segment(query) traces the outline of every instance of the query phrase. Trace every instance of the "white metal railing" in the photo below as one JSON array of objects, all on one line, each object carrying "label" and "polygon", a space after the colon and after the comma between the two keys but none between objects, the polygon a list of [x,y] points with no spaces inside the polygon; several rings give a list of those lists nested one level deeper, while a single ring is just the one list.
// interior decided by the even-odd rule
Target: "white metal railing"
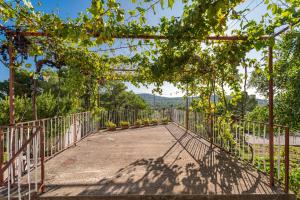
[{"label": "white metal railing", "polygon": [[[186,112],[182,110],[175,110],[172,111],[172,120],[176,123],[188,129],[194,133],[209,141],[213,144],[223,149],[232,154],[236,157],[252,165],[261,171],[269,174],[270,170],[270,156],[269,135],[269,124],[238,119],[230,116],[219,116],[206,114],[198,112],[189,112],[188,121],[188,127],[186,127]],[[289,131],[288,127],[279,125],[273,125],[274,133],[274,145],[273,149],[274,153],[273,155],[274,163],[274,175],[278,182],[285,182],[285,186],[287,189],[289,165]]]},{"label": "white metal railing", "polygon": [[158,110],[117,110],[103,111],[99,113],[99,127],[102,128],[106,128],[105,123],[105,122],[110,121],[114,122],[119,128],[121,120],[122,121],[128,121],[132,126],[139,118],[140,120],[147,119],[152,119],[163,120],[161,119],[166,118],[170,119],[171,115],[171,113],[169,109],[162,109]]},{"label": "white metal railing", "polygon": [[[89,112],[86,112],[51,118],[34,121],[19,123],[13,127],[2,127],[0,133],[1,138],[0,157],[0,162],[2,159],[2,177],[0,177],[0,182],[8,185],[8,197],[14,192],[20,197],[25,195],[21,191],[27,191],[30,199],[30,191],[38,192],[43,186],[44,175],[42,171],[39,176],[37,168],[41,165],[41,161],[51,157],[73,145],[81,139],[101,128],[105,128],[105,122],[111,121],[119,126],[121,121],[128,121],[133,125],[138,119],[153,118],[160,120],[164,118],[170,119],[179,125],[186,126],[186,112],[181,110],[142,110],[144,111],[135,110],[101,111],[96,117]],[[235,119],[228,117],[214,116],[205,114],[198,112],[189,112],[188,129],[246,162],[251,164],[260,170],[265,172],[269,172],[269,168],[270,156],[269,158],[268,124]],[[274,125],[274,147],[275,175],[279,181],[282,181],[286,171],[286,147],[286,137],[288,128],[283,126]],[[17,191],[13,191],[11,185],[17,185]],[[27,185],[27,190],[23,190],[24,184]]]},{"label": "white metal railing", "polygon": [[[11,197],[11,193],[16,193],[20,200],[24,193],[29,194],[30,199],[30,191],[37,191],[43,187],[44,183],[44,133],[43,129],[39,126],[15,125],[17,126],[1,127],[0,132],[1,145],[0,162],[1,169],[0,178],[0,182],[2,185],[6,185],[8,199],[12,198]],[[28,190],[23,191],[24,185],[27,185]],[[40,173],[42,174],[38,175],[38,166],[40,165]],[[24,174],[28,174],[26,179],[24,182]],[[32,176],[31,170],[35,170]],[[38,176],[40,177],[40,181],[38,180]],[[11,187],[15,185],[18,187]]]},{"label": "white metal railing", "polygon": [[[41,164],[41,160],[46,160],[75,144],[83,138],[94,132],[100,128],[105,128],[106,121],[111,121],[115,123],[119,126],[121,121],[129,121],[132,125],[139,119],[156,119],[160,120],[164,118],[170,118],[170,114],[169,110],[133,110],[101,111],[96,117],[89,112],[85,112],[32,121],[19,123],[12,127],[1,127],[0,132],[1,139],[0,152],[0,158],[2,169],[9,163],[9,167],[0,173],[0,184],[7,186],[7,197],[9,198],[13,195],[20,198],[24,196],[31,198],[31,192],[38,192],[43,189],[44,174],[39,174],[37,169]],[[21,146],[28,140],[30,140],[26,146]],[[18,155],[14,154],[19,151]],[[13,185],[16,187],[11,187]]]},{"label": "white metal railing", "polygon": [[[75,144],[83,138],[97,130],[98,130],[99,124],[94,116],[89,112],[81,112],[83,113],[70,114],[70,115],[19,123],[16,126],[2,127],[0,133],[1,137],[0,158],[0,162],[2,159],[0,181],[2,185],[7,185],[7,197],[9,198],[13,195],[17,195],[19,199],[23,196],[31,197],[30,192],[37,192],[43,188],[44,172],[38,173],[37,167],[41,165],[41,161],[49,158]],[[25,143],[27,147],[23,147]],[[41,182],[37,180],[41,178]],[[12,188],[12,185],[17,186]],[[26,174],[27,178],[24,178]]]}]

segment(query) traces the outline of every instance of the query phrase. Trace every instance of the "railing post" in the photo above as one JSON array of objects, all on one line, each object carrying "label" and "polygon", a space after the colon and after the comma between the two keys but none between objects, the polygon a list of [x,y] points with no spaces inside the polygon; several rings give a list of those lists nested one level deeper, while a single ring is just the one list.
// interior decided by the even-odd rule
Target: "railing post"
[{"label": "railing post", "polygon": [[289,191],[289,127],[286,127],[285,130],[285,193],[288,193]]},{"label": "railing post", "polygon": [[45,178],[45,168],[44,161],[45,163],[44,148],[45,145],[44,142],[45,135],[43,127],[40,127],[40,148],[41,170],[41,180],[39,190],[42,193],[44,193],[44,190],[45,186],[44,188],[45,184],[44,186],[45,182],[44,184]]},{"label": "railing post", "polygon": [[74,122],[74,136],[73,134],[74,140],[74,146],[76,146],[77,138],[77,130],[76,125],[77,123],[76,122],[77,118],[76,120],[76,115],[75,113],[73,118]]},{"label": "railing post", "polygon": [[3,186],[4,182],[4,172],[2,170],[4,159],[4,155],[3,140],[4,134],[1,128],[0,130],[0,186]]},{"label": "railing post", "polygon": [[270,75],[269,82],[269,95],[268,93],[269,99],[269,150],[270,168],[270,185],[273,186],[274,186],[274,126],[273,128],[274,123],[273,106],[273,98],[274,94],[273,81],[273,47],[271,46],[269,46],[269,77]]},{"label": "railing post", "polygon": [[214,123],[214,117],[212,113],[209,113],[209,126],[210,140],[210,147],[214,146],[213,145],[214,139],[214,131],[213,133],[214,129],[213,131]]},{"label": "railing post", "polygon": [[187,95],[186,102],[186,119],[185,123],[187,124],[185,124],[187,132],[189,129],[189,102],[188,97]]}]

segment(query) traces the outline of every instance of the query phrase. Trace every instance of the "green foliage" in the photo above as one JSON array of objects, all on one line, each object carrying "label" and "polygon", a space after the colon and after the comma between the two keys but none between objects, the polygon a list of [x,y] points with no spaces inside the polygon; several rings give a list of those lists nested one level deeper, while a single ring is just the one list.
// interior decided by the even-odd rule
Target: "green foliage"
[{"label": "green foliage", "polygon": [[[20,69],[16,71],[15,76],[15,95],[18,96],[24,96],[31,97],[31,87],[32,81],[30,77],[30,73],[26,70],[24,69]],[[0,82],[0,99],[5,99],[9,94],[9,81],[5,80],[4,80]]]},{"label": "green foliage", "polygon": [[233,102],[233,100],[230,100],[228,103],[228,110],[232,113],[238,116],[240,116],[244,117],[247,113],[252,111],[258,104],[258,103],[256,99],[255,95],[248,95],[247,93],[243,92],[242,95],[242,97],[237,99],[236,102]]},{"label": "green foliage", "polygon": [[249,112],[246,117],[248,119],[246,120],[253,121],[264,122],[268,122],[268,106],[256,106],[253,111]]},{"label": "green foliage", "polygon": [[158,124],[158,120],[156,119],[151,119],[150,123],[154,125],[157,125]]},{"label": "green foliage", "polygon": [[116,124],[111,121],[107,121],[105,124],[105,126],[109,129],[115,129],[116,128]]},{"label": "green foliage", "polygon": [[[25,96],[26,97],[17,97],[19,96],[15,97],[15,120],[16,122],[20,122],[29,121],[31,118],[32,120],[32,114],[31,99]],[[9,101],[8,97],[0,101],[0,125],[9,125]]]},{"label": "green foliage", "polygon": [[131,124],[127,121],[121,121],[120,123],[121,127],[131,126],[129,125]]},{"label": "green foliage", "polygon": [[146,118],[144,119],[143,120],[143,125],[148,126],[150,123],[150,119]]},{"label": "green foliage", "polygon": [[137,121],[136,119],[135,126],[140,127],[143,123],[144,122],[140,119],[138,119]]},{"label": "green foliage", "polygon": [[[58,107],[57,100],[53,93],[49,92],[47,92],[42,94],[38,96],[37,97],[37,106],[38,114],[39,118],[44,119],[42,118],[47,118],[55,116],[57,113]],[[62,105],[64,105],[63,103]]]},{"label": "green foliage", "polygon": [[165,118],[162,119],[162,123],[164,124],[168,124],[169,120],[169,119],[165,117]]},{"label": "green foliage", "polygon": [[[300,32],[295,30],[283,36],[282,40],[277,43],[275,47],[276,60],[274,64],[274,69],[275,97],[275,119],[277,123],[287,125],[296,130],[300,130],[300,104],[298,100],[300,89],[300,67],[299,69],[300,61],[300,36]],[[251,78],[251,85],[255,87],[261,93],[266,96],[268,91],[268,79],[267,68],[259,68],[253,72]]]},{"label": "green foliage", "polygon": [[130,92],[126,91],[127,88],[124,83],[123,83],[119,81],[114,81],[106,84],[102,90],[100,94],[100,105],[108,110],[129,109],[133,109],[142,110],[147,108],[148,106],[144,100],[140,97],[130,91]]},{"label": "green foliage", "polygon": [[[145,25],[146,21],[145,13],[149,10],[155,11],[155,3],[165,8],[165,0],[160,0],[153,2],[145,0],[137,6],[135,10],[128,12],[132,16],[138,15],[139,19],[124,20],[125,12],[120,3],[114,0],[92,0],[89,8],[74,18],[65,20],[53,13],[49,14],[41,12],[34,8],[29,0],[24,1],[18,5],[13,1],[7,1],[8,7],[0,0],[0,21],[7,24],[15,23],[21,31],[44,32],[51,37],[39,37],[39,43],[35,37],[25,37],[18,34],[12,42],[16,59],[15,65],[16,69],[21,66],[30,67],[27,62],[28,57],[35,57],[36,71],[46,66],[59,69],[57,76],[52,80],[53,86],[38,82],[38,111],[40,116],[44,116],[84,110],[95,110],[99,107],[98,84],[104,79],[108,81],[119,79],[126,80],[136,84],[140,83],[147,84],[154,83],[156,87],[155,92],[161,92],[161,86],[166,80],[181,89],[189,91],[188,95],[199,96],[199,101],[193,106],[205,113],[219,113],[227,115],[237,109],[236,114],[244,115],[246,111],[251,111],[255,104],[253,98],[246,101],[248,94],[243,94],[241,86],[242,79],[247,80],[246,72],[243,78],[237,67],[254,68],[254,84],[261,91],[266,92],[265,84],[269,78],[266,68],[257,67],[254,60],[246,59],[247,53],[252,49],[260,50],[268,45],[274,45],[275,39],[259,40],[263,34],[273,34],[275,29],[283,25],[298,25],[300,14],[299,10],[300,0],[288,0],[276,2],[265,0],[264,2],[275,18],[266,13],[259,22],[252,20],[244,20],[244,12],[236,12],[235,8],[245,1],[239,0],[195,0],[191,1],[183,0],[184,8],[182,16],[178,17],[162,18],[158,26]],[[275,47],[276,51],[276,60],[274,73],[276,88],[275,108],[276,120],[281,123],[290,125],[293,129],[299,129],[300,104],[297,100],[300,91],[299,70],[299,32],[294,31],[283,37]],[[126,91],[124,85],[116,83],[109,83],[100,98],[103,107],[107,109],[133,108],[144,109],[148,106],[143,101],[132,93]],[[108,55],[90,51],[91,47],[113,45],[116,37],[125,37],[132,38],[137,35],[145,37],[156,34],[164,36],[168,39],[164,41],[158,39],[136,43],[131,40],[126,41],[129,46],[146,44],[150,46],[149,50],[139,51],[132,57]],[[16,80],[21,84],[16,90],[16,110],[17,120],[30,119],[30,112],[31,83],[27,76],[20,75]],[[235,35],[247,35],[247,40],[222,43],[218,42],[209,42],[205,39],[210,35],[223,35],[227,32],[229,18],[234,19],[241,19],[240,30],[232,30]],[[2,82],[0,86],[0,90],[2,123],[7,124],[8,108],[7,94],[8,90],[8,82]],[[0,41],[0,54],[3,59],[4,64],[8,64],[8,37]],[[256,107],[253,112],[248,114],[248,118],[265,120],[265,107]],[[134,66],[136,73],[112,73],[111,66]],[[231,141],[228,126],[223,132],[220,139]],[[226,99],[225,88],[229,88],[232,94],[230,102]],[[168,7],[173,7],[175,0],[167,0]],[[212,96],[221,98],[218,102],[211,100]],[[138,50],[131,47],[131,51]],[[247,85],[244,81],[244,90]],[[136,4],[136,0],[131,1]]]}]

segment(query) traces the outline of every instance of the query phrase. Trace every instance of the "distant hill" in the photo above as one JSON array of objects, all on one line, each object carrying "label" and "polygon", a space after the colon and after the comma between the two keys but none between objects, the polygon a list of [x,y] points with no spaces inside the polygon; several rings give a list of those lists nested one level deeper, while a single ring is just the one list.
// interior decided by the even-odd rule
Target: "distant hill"
[{"label": "distant hill", "polygon": [[140,94],[136,94],[145,100],[149,105],[153,106],[155,103],[155,105],[166,106],[171,106],[171,105],[175,106],[184,105],[185,101],[186,100],[182,97],[169,97],[157,96],[152,94],[146,93],[142,93]]},{"label": "distant hill", "polygon": [[[166,107],[173,105],[174,106],[184,106],[185,104],[185,99],[182,97],[171,97],[157,96],[152,94],[146,93],[139,93],[141,94],[136,94],[145,100],[149,105],[154,106],[154,105]],[[267,101],[263,99],[257,99],[258,104],[261,105],[267,105]],[[192,97],[189,97],[189,100],[192,100]],[[218,97],[216,97],[216,101],[218,101]],[[231,98],[229,95],[227,98]],[[212,100],[213,102],[213,98],[212,96]]]}]

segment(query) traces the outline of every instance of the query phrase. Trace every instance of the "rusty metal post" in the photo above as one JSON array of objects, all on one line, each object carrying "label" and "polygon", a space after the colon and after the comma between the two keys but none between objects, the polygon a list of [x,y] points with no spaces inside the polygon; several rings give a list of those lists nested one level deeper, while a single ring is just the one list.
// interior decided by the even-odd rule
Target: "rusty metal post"
[{"label": "rusty metal post", "polygon": [[2,171],[2,167],[4,162],[4,152],[3,143],[3,139],[4,135],[2,129],[0,129],[0,186],[3,186],[4,182],[4,171]]},{"label": "rusty metal post", "polygon": [[9,53],[9,93],[10,115],[10,124],[12,127],[15,123],[15,112],[14,95],[14,88],[15,74],[14,63],[13,48],[11,40],[10,42],[8,51]]},{"label": "rusty metal post", "polygon": [[288,193],[289,191],[289,127],[286,127],[285,130],[285,193]]},{"label": "rusty metal post", "polygon": [[76,116],[76,114],[74,114],[74,119],[73,117],[74,123],[74,136],[73,134],[74,140],[74,146],[76,146],[77,138],[77,127],[76,126],[77,122],[75,121],[77,121]]},{"label": "rusty metal post", "polygon": [[273,47],[271,46],[269,46],[269,95],[268,93],[269,101],[269,149],[270,167],[270,185],[273,186],[274,186],[274,124],[273,105],[274,88],[273,81]]},{"label": "rusty metal post", "polygon": [[[11,36],[9,43],[8,51],[9,55],[9,98],[10,124],[10,129],[12,136],[12,155],[16,154],[15,153],[15,136],[14,132],[15,118],[15,90],[14,86],[15,78],[14,57],[13,52],[13,47],[12,38]],[[12,167],[13,169],[12,174],[13,172],[13,177],[15,177],[15,162]]]},{"label": "rusty metal post", "polygon": [[187,132],[189,129],[189,102],[188,97],[187,95],[186,102],[186,118],[185,125]]},{"label": "rusty metal post", "polygon": [[41,193],[44,193],[45,185],[44,186],[45,182],[45,161],[44,148],[45,144],[44,143],[45,133],[43,128],[41,126],[40,131],[40,153],[41,159],[40,157],[41,165],[41,177],[40,188],[39,188]]},{"label": "rusty metal post", "polygon": [[188,91],[188,83],[186,86],[186,118],[185,125],[187,132],[189,129],[189,106]]}]

